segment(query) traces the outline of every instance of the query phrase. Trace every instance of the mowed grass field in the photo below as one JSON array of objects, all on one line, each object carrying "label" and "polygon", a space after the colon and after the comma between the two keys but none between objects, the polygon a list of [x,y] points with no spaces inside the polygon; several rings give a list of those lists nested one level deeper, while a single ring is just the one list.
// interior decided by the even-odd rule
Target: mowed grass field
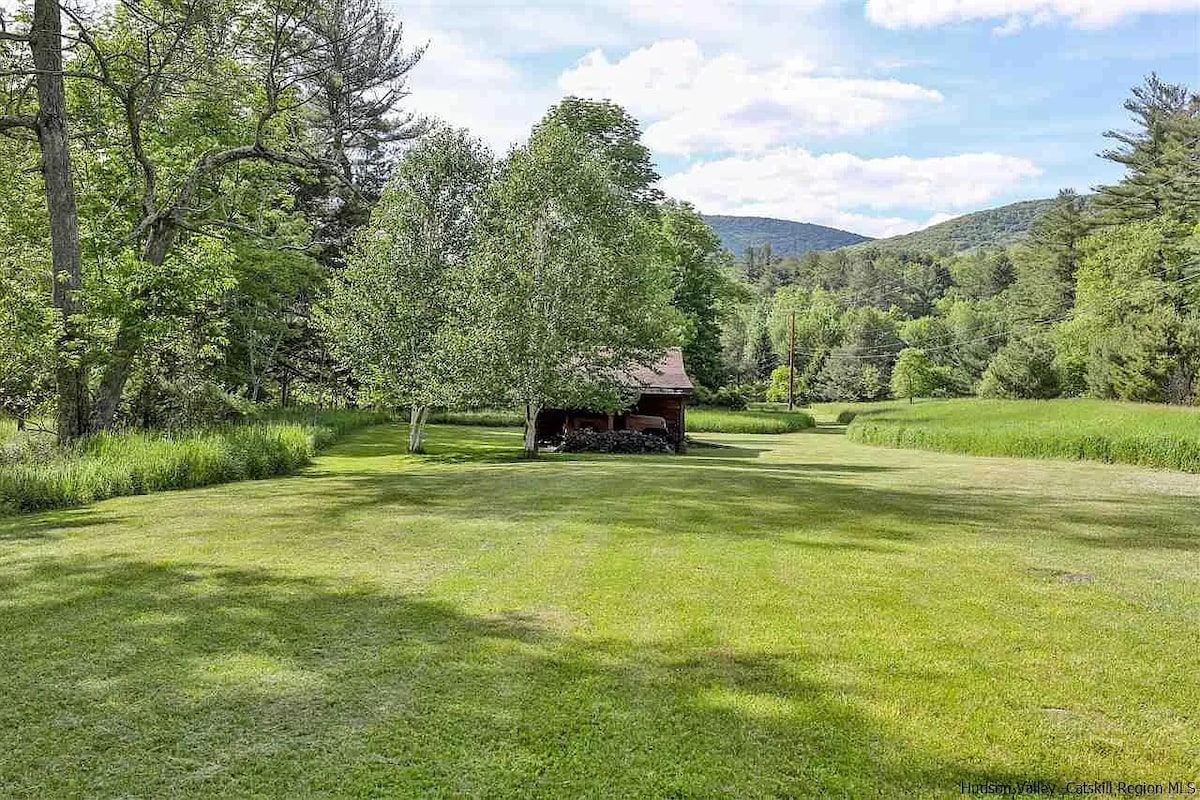
[{"label": "mowed grass field", "polygon": [[847,431],[850,439],[871,444],[986,455],[1101,461],[1200,473],[1200,409],[1085,399],[1031,401],[960,399],[956,400],[927,400],[912,404],[893,402],[846,407],[857,414]]},{"label": "mowed grass field", "polygon": [[695,448],[686,456],[590,456],[518,461],[519,430],[436,426],[426,459],[404,456],[404,428],[383,425],[353,434],[292,477],[110,500],[81,509],[0,520],[0,796],[277,797],[329,796],[646,797],[960,797],[960,782],[1200,779],[1200,476],[1103,465],[980,458],[864,446],[828,429],[785,435],[712,435],[724,448]]}]

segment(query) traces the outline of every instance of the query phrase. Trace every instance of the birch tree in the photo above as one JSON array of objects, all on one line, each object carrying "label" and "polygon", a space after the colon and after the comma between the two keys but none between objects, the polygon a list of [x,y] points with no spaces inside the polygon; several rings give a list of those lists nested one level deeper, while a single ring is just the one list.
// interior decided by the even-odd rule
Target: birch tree
[{"label": "birch tree", "polygon": [[439,129],[410,149],[398,164],[380,202],[349,255],[343,279],[335,285],[331,305],[331,321],[341,355],[355,376],[376,400],[409,406],[410,414],[409,452],[421,452],[430,407],[454,403],[466,393],[462,364],[463,293],[467,290],[463,273],[481,195],[493,170],[493,160],[487,149],[465,131]]},{"label": "birch tree", "polygon": [[487,213],[478,235],[472,261],[472,314],[489,372],[502,400],[524,408],[524,451],[529,456],[537,455],[536,424],[538,413],[550,404],[580,405],[620,390],[620,373],[633,365],[651,365],[661,357],[674,323],[669,277],[661,259],[655,259],[653,232],[631,193],[620,185],[609,165],[592,151],[584,137],[551,119],[538,126],[526,147],[512,151],[488,193]]}]

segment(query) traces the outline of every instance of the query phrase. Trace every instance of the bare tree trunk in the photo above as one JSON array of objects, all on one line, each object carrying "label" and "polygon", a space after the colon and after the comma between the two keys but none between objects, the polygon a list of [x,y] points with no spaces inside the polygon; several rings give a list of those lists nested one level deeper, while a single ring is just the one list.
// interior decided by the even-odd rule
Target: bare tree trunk
[{"label": "bare tree trunk", "polygon": [[86,368],[80,362],[83,356],[82,338],[76,318],[80,310],[78,292],[81,280],[81,266],[77,207],[69,151],[62,57],[62,33],[60,11],[56,0],[35,0],[30,46],[37,77],[39,112],[36,120],[49,222],[53,279],[52,300],[63,324],[57,343],[55,376],[58,399],[57,428],[60,441],[71,441],[86,432],[87,411]]},{"label": "bare tree trunk", "polygon": [[423,445],[426,425],[430,408],[426,405],[414,404],[411,406],[408,448],[409,453],[424,453]]},{"label": "bare tree trunk", "polygon": [[529,458],[535,458],[538,454],[536,434],[536,424],[538,415],[540,411],[540,405],[535,403],[526,403],[525,408],[524,433],[524,455]]}]

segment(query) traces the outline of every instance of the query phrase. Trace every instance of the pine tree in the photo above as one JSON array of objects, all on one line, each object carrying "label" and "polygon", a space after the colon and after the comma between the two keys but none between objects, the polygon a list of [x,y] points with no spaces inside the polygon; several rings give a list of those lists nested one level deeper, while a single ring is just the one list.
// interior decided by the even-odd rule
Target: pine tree
[{"label": "pine tree", "polygon": [[1178,221],[1194,220],[1200,209],[1200,193],[1195,188],[1200,175],[1200,97],[1182,84],[1168,84],[1152,73],[1124,104],[1138,127],[1133,131],[1108,131],[1103,135],[1119,143],[1118,147],[1104,151],[1101,156],[1125,167],[1128,175],[1120,183],[1099,188],[1097,202],[1106,222],[1144,221],[1168,216]]}]

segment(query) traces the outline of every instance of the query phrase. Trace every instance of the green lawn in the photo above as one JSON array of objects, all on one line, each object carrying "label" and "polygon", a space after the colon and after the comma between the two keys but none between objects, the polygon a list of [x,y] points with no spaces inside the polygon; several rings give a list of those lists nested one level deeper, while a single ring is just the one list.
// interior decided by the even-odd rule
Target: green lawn
[{"label": "green lawn", "polygon": [[973,454],[1096,461],[1200,472],[1200,409],[1088,399],[1033,401],[959,399],[955,400],[927,400],[910,405],[906,403],[864,404],[849,409],[858,413],[847,433],[851,439],[865,443]]},{"label": "green lawn", "polygon": [[605,797],[960,796],[960,780],[1200,780],[1200,476],[1101,465],[977,458],[864,446],[828,429],[788,435],[711,436],[729,448],[696,448],[687,456],[555,457],[519,462],[519,430],[435,427],[427,459],[403,456],[404,430],[388,425],[353,434],[297,476],[106,501],[86,508],[0,521],[0,797],[372,796]]}]

